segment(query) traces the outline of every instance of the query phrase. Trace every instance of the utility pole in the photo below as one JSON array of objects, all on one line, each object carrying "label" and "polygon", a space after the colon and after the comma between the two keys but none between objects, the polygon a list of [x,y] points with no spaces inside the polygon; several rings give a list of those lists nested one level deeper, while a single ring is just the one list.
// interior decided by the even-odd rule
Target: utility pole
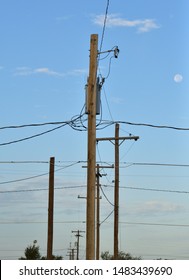
[{"label": "utility pole", "polygon": [[[100,168],[104,169],[105,168],[114,168],[114,165],[104,166],[100,166],[98,163],[96,166],[96,198],[95,196],[96,202],[96,260],[99,260],[100,252],[100,198],[101,200],[100,191],[100,177],[101,177],[106,174],[101,175],[100,172]],[[78,198],[85,199],[86,199],[86,197],[80,196],[78,194]],[[82,166],[83,168],[87,168],[87,166]]]},{"label": "utility pole", "polygon": [[77,238],[77,260],[79,260],[79,241],[80,237],[84,237],[81,235],[80,236],[80,232],[85,232],[83,231],[78,230],[76,231],[72,231],[72,233],[76,233],[76,235],[75,235]]},{"label": "utility pole", "polygon": [[[137,141],[139,138],[138,136],[120,137],[119,136],[119,124],[116,124],[115,127],[115,137],[103,138],[96,138],[96,140],[97,142],[102,141],[110,141],[115,147],[115,179],[114,198],[114,258],[115,260],[118,259],[118,248],[119,240],[118,242],[119,215],[119,146],[126,140],[133,140]],[[122,140],[121,142],[119,141]]]},{"label": "utility pole", "polygon": [[114,190],[114,259],[117,260],[118,258],[118,238],[119,220],[119,124],[116,124],[115,127],[115,180],[114,185],[115,183]]},{"label": "utility pole", "polygon": [[87,183],[87,202],[86,225],[86,260],[95,260],[95,181],[96,153],[96,90],[97,68],[98,44],[98,34],[92,34],[90,40],[90,63],[89,68],[88,91],[87,103],[88,125],[88,148]]},{"label": "utility pole", "polygon": [[102,175],[100,173],[100,168],[98,163],[97,165],[97,171],[96,175],[97,181],[97,192],[96,197],[97,195],[96,207],[97,205],[96,210],[97,210],[96,215],[96,260],[99,260],[100,241],[100,178]]},{"label": "utility pole", "polygon": [[96,167],[97,169],[96,174],[97,180],[96,184],[97,186],[96,191],[97,189],[96,198],[96,260],[99,260],[100,256],[100,197],[101,199],[100,194],[100,177],[105,176],[105,174],[100,174],[100,168],[104,169],[105,168],[114,168],[114,165],[108,166],[100,166],[98,163]]},{"label": "utility pole", "polygon": [[74,260],[74,253],[75,249],[73,248],[71,248],[71,242],[70,244],[70,248],[68,250],[68,255],[66,256],[69,256],[69,260]]},{"label": "utility pole", "polygon": [[47,253],[47,260],[52,260],[53,258],[53,253],[52,255],[53,247],[53,221],[54,203],[54,168],[55,158],[53,157],[50,158],[49,176],[49,196],[48,213],[48,228]]}]

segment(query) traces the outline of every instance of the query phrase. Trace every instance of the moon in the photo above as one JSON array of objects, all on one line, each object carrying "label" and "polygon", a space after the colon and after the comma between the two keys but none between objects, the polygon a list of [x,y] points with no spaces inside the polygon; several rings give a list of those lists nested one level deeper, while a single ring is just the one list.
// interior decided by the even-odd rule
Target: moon
[{"label": "moon", "polygon": [[176,74],[174,77],[174,81],[177,83],[181,83],[183,79],[183,76],[180,74]]}]

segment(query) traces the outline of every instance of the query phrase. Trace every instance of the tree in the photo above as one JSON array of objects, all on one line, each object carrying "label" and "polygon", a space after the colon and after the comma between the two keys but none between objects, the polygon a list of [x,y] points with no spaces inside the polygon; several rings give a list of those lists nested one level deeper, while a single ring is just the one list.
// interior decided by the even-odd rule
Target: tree
[{"label": "tree", "polygon": [[[126,253],[122,251],[119,251],[118,256],[118,260],[141,260],[141,257],[133,257],[130,253]],[[102,252],[101,255],[102,260],[112,260],[114,259],[113,255],[110,254],[109,251],[104,251],[106,252]]]},{"label": "tree", "polygon": [[39,260],[41,259],[41,255],[39,251],[39,246],[37,244],[37,240],[34,240],[33,243],[33,245],[29,245],[25,250],[25,257],[21,257],[20,260]]},{"label": "tree", "polygon": [[[22,257],[18,259],[20,260],[45,260],[48,258],[45,256],[41,256],[41,254],[39,250],[40,249],[38,245],[37,244],[37,240],[34,240],[33,243],[33,245],[29,245],[25,250],[24,255],[25,253],[25,257]],[[63,259],[62,256],[54,256],[53,254],[53,260],[61,260]]]}]

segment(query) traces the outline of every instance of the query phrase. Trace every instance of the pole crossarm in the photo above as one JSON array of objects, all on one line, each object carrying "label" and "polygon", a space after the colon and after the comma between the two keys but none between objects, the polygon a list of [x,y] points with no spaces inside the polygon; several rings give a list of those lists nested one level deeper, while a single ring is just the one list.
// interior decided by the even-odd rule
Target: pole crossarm
[{"label": "pole crossarm", "polygon": [[109,141],[114,144],[112,141],[120,140],[124,140],[120,143],[123,143],[123,141],[128,140],[133,140],[137,141],[139,138],[139,136],[129,136],[127,137],[108,137],[100,138],[96,138],[96,142],[103,141]]},{"label": "pole crossarm", "polygon": [[[114,164],[107,166],[100,166],[98,167],[102,169],[107,168],[114,168]],[[82,166],[82,168],[88,168],[88,166]],[[96,167],[97,169],[97,166]]]}]

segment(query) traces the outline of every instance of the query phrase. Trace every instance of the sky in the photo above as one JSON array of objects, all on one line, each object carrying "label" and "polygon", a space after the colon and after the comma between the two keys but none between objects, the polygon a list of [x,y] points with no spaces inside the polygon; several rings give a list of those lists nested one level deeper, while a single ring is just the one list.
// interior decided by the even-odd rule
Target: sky
[{"label": "sky", "polygon": [[[98,34],[98,50],[102,50],[98,62],[98,75],[105,78],[101,93],[101,113],[97,118],[97,137],[113,137],[115,133],[115,123],[120,122],[120,136],[140,136],[138,141],[126,140],[120,146],[120,187],[119,224],[119,249],[145,259],[189,259],[189,223],[188,219],[189,209],[188,199],[189,193],[188,177],[189,159],[189,109],[189,67],[188,0],[112,0],[80,1],[50,0],[16,0],[2,0],[0,12],[0,32],[1,36],[0,55],[0,93],[1,99],[0,124],[0,259],[17,259],[24,255],[25,248],[37,239],[41,253],[46,256],[47,240],[47,233],[49,162],[50,157],[55,157],[55,197],[54,220],[54,253],[68,259],[69,248],[75,247],[76,237],[73,231],[86,231],[86,199],[77,196],[86,197],[87,171],[84,167],[87,163],[87,116],[85,112],[85,88],[89,72],[90,34]],[[114,168],[105,168],[99,172],[104,175],[101,179],[100,226],[101,242],[100,251],[113,253]],[[109,166],[114,163],[114,145],[109,142],[99,142],[96,148],[96,157],[99,164]],[[80,259],[85,259],[85,232],[83,232],[80,241]],[[114,57],[113,51],[117,45],[120,51],[118,58]]]}]

